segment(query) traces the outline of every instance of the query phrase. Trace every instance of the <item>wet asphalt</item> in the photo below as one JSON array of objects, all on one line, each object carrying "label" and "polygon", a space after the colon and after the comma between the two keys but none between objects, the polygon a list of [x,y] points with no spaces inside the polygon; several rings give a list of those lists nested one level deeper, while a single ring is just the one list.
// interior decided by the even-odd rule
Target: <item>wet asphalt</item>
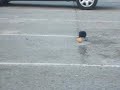
[{"label": "wet asphalt", "polygon": [[[98,4],[95,10],[79,10],[77,7],[75,2],[43,2],[10,2],[9,6],[0,7],[0,90],[120,90],[120,0],[99,0]],[[76,38],[80,30],[83,30],[87,32],[88,41],[79,44],[76,42]]]}]

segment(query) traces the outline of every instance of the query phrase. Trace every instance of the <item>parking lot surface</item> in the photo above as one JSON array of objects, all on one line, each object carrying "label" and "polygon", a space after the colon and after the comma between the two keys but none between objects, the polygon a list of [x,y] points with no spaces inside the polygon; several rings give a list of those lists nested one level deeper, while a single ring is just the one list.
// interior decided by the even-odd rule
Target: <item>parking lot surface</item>
[{"label": "parking lot surface", "polygon": [[[120,0],[99,0],[98,4],[95,10],[82,10],[78,9],[75,2],[51,2],[47,1],[35,2],[25,2],[23,1],[19,2],[15,1],[11,2],[8,6],[0,7],[0,90],[119,90],[120,88]],[[83,30],[87,32],[88,41],[82,43],[81,45],[76,42],[76,37],[78,36],[78,32]]]}]

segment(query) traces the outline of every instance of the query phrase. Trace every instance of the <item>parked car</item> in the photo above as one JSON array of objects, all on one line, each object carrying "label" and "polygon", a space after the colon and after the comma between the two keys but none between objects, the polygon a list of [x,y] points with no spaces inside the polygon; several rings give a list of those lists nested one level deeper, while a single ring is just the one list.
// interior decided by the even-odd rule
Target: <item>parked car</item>
[{"label": "parked car", "polygon": [[14,1],[76,1],[79,8],[82,9],[87,10],[94,9],[98,1],[99,0],[0,0],[0,5],[5,5],[9,3],[7,2]]}]

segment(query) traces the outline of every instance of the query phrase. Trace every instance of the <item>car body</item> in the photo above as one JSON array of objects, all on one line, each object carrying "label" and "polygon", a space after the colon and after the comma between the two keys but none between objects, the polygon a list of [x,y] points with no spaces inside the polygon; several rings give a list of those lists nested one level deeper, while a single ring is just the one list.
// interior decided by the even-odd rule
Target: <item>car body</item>
[{"label": "car body", "polygon": [[76,1],[77,4],[80,9],[87,10],[94,9],[98,1],[99,0],[0,0],[0,4],[1,6],[6,5],[9,3],[7,2],[14,1]]}]

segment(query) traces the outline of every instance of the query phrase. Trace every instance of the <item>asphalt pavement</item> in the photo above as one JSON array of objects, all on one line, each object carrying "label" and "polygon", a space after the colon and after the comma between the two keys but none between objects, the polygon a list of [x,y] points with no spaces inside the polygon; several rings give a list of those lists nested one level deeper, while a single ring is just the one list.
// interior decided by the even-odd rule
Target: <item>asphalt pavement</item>
[{"label": "asphalt pavement", "polygon": [[[75,2],[52,2],[48,1],[34,2],[28,2],[20,1],[22,2],[13,1],[7,6],[0,7],[0,90],[120,90],[120,0],[99,0],[99,1],[95,10],[82,10],[78,9]],[[88,41],[79,44],[76,42],[76,38],[80,30],[83,30],[87,32]]]}]

